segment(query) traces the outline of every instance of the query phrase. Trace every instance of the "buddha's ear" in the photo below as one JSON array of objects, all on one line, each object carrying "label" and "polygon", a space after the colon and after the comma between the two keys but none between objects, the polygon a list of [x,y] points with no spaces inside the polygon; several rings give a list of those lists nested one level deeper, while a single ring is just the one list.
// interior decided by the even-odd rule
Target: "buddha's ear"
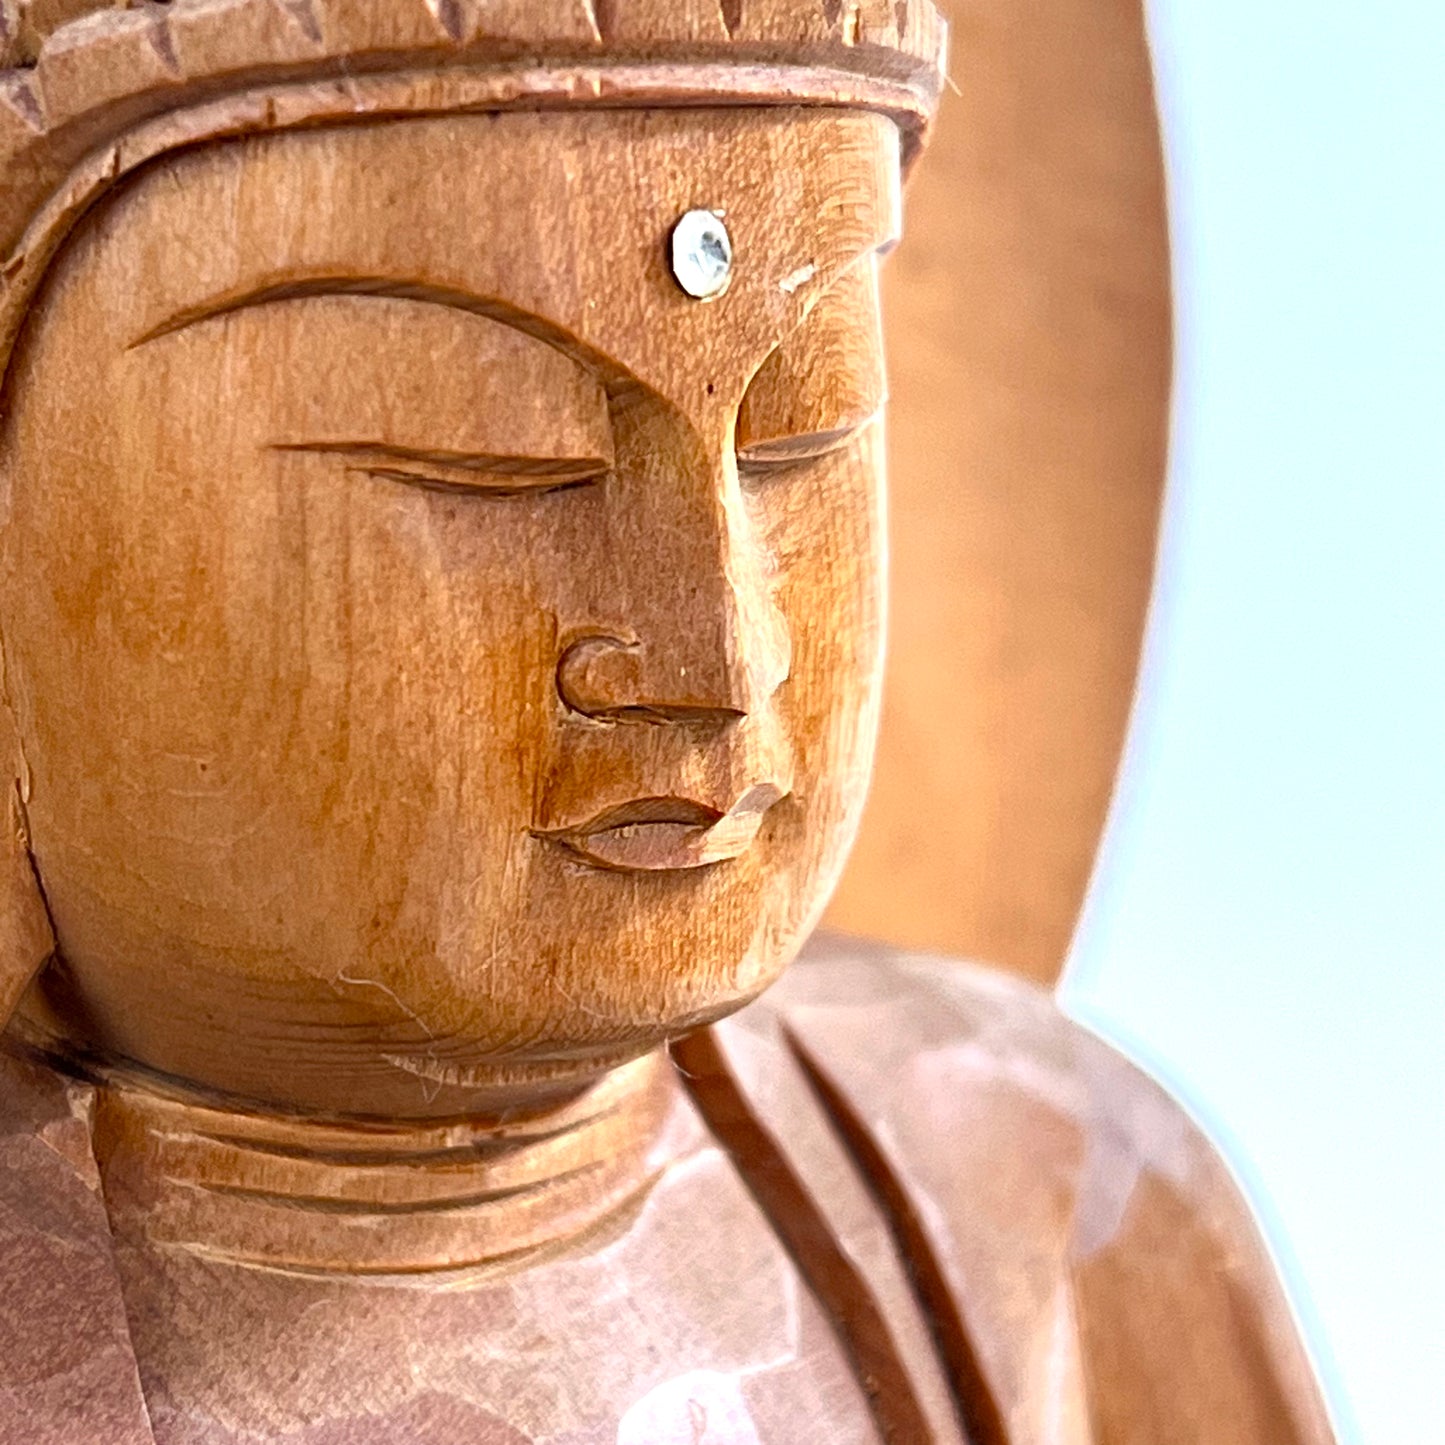
[{"label": "buddha's ear", "polygon": [[47,910],[31,856],[21,788],[22,767],[9,709],[0,698],[0,1030],[4,1027],[32,979],[53,953],[55,942]]}]

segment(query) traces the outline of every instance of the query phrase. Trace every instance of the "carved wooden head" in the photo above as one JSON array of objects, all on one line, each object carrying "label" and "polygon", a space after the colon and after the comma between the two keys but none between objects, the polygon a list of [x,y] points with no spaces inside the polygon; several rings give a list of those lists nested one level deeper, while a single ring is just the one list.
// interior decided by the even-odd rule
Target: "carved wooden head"
[{"label": "carved wooden head", "polygon": [[[875,732],[884,576],[876,259],[898,230],[899,119],[864,105],[482,109],[440,103],[432,77],[384,78],[419,101],[361,125],[343,109],[330,123],[159,148],[44,243],[9,369],[0,450],[0,625],[28,843],[59,948],[19,1020],[35,1038],[237,1096],[352,1115],[449,1114],[561,1087],[747,1001],[784,967],[827,898],[856,825]],[[673,228],[704,208],[731,244],[708,300],[679,285]]]}]

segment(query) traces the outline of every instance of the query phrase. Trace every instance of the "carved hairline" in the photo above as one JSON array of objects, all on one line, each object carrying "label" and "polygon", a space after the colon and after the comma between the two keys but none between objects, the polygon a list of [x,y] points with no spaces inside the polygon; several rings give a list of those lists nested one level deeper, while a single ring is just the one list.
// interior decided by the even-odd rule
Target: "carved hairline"
[{"label": "carved hairline", "polygon": [[[631,0],[559,0],[545,7],[518,3],[503,35],[487,29],[476,0],[176,0],[166,8],[102,9],[59,28],[41,45],[35,65],[0,72],[0,329],[0,386],[30,301],[55,254],[81,217],[115,185],[165,153],[201,143],[305,127],[468,112],[577,108],[812,106],[865,110],[886,115],[900,127],[905,161],[919,150],[935,110],[941,83],[946,30],[929,0],[748,0],[730,7],[713,0],[670,0],[666,6]],[[696,40],[702,10],[734,15],[722,44]],[[13,44],[0,7],[0,42]]]}]

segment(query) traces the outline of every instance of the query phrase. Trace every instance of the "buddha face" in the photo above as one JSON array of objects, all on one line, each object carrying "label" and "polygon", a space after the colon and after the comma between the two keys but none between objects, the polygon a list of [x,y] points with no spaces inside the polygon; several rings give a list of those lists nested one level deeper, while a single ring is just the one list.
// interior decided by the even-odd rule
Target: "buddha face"
[{"label": "buddha face", "polygon": [[[437,1116],[537,1099],[742,1004],[776,977],[821,909],[852,837],[875,730],[883,587],[876,252],[896,230],[897,139],[889,122],[860,114],[762,111],[465,115],[273,135],[181,153],[145,172],[89,216],[53,266],[11,367],[1,463],[0,608],[8,692],[24,757],[31,842],[61,957],[24,1006],[29,1025],[74,1048],[223,1096],[355,1116]],[[670,270],[668,238],[678,218],[699,206],[722,213],[734,253],[727,289],[705,302],[686,294]]]}]

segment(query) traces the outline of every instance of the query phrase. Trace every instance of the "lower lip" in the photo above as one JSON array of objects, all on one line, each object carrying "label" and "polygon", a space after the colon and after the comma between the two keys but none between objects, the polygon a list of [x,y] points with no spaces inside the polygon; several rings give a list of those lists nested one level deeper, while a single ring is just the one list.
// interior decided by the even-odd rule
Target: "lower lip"
[{"label": "lower lip", "polygon": [[630,872],[663,872],[704,868],[735,859],[751,845],[760,829],[763,815],[759,812],[725,817],[707,827],[678,822],[640,822],[603,829],[591,833],[558,836],[554,839],[580,860],[598,868]]}]

